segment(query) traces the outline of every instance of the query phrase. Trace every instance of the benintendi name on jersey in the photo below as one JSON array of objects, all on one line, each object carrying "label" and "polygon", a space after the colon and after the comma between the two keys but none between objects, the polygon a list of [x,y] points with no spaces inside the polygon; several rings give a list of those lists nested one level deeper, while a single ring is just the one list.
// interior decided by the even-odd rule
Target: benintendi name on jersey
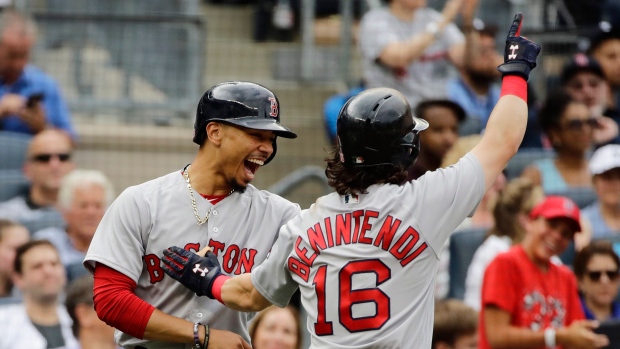
[{"label": "benintendi name on jersey", "polygon": [[[349,213],[337,214],[334,219],[327,217],[307,229],[308,244],[312,251],[302,245],[306,245],[301,236],[297,238],[294,250],[297,258],[291,256],[288,261],[289,269],[307,281],[309,274],[309,269],[321,251],[336,246],[352,244],[364,244],[373,245],[387,251],[398,260],[403,267],[412,261],[429,246],[424,242],[414,249],[420,238],[420,234],[411,226],[403,227],[404,233],[396,234],[400,227],[402,221],[389,215],[380,223],[381,227],[375,237],[367,236],[374,225],[378,225],[376,220],[380,215],[378,211],[368,210],[357,210]],[[401,235],[395,242],[393,237]]]}]

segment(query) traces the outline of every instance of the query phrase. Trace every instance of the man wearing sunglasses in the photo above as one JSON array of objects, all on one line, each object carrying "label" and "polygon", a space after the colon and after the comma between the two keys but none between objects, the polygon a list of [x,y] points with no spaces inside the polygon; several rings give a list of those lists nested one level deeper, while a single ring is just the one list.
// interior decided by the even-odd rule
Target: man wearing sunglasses
[{"label": "man wearing sunglasses", "polygon": [[586,318],[600,321],[601,322],[609,320],[620,320],[620,303],[615,301],[620,287],[620,259],[616,253],[611,242],[603,240],[597,240],[582,249],[576,256],[573,265],[574,272],[577,278],[581,295],[582,307],[584,311]]},{"label": "man wearing sunglasses", "polygon": [[54,129],[47,129],[34,136],[27,151],[27,157],[24,164],[23,173],[30,183],[27,195],[15,197],[0,204],[0,218],[11,219],[25,224],[30,228],[34,227],[43,228],[49,225],[62,225],[62,217],[55,207],[58,198],[58,194],[63,177],[73,169],[74,165],[71,159],[73,148],[72,140],[66,132]]},{"label": "man wearing sunglasses", "polygon": [[509,251],[498,255],[489,265],[485,273],[482,290],[482,310],[480,314],[480,348],[557,348],[600,348],[608,345],[608,337],[592,332],[597,325],[595,321],[585,320],[577,290],[577,281],[569,268],[552,262],[551,258],[562,253],[569,245],[576,233],[581,231],[579,208],[571,199],[558,196],[550,196],[533,208],[525,225],[526,235],[521,243],[512,247]]}]

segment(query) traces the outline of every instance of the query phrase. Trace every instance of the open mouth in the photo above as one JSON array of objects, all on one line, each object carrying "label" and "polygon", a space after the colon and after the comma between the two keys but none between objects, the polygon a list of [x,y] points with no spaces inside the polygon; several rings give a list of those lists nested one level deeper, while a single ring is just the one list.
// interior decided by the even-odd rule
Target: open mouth
[{"label": "open mouth", "polygon": [[264,165],[264,160],[260,159],[252,158],[253,159],[248,159],[244,161],[245,169],[246,167],[246,172],[248,172],[253,176],[260,166]]}]

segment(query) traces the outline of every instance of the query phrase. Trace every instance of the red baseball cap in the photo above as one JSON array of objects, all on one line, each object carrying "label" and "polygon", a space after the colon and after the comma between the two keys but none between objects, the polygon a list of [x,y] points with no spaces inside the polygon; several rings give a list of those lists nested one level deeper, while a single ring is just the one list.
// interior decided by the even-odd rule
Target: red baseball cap
[{"label": "red baseball cap", "polygon": [[567,218],[573,221],[577,232],[581,232],[580,217],[580,211],[577,205],[569,198],[560,196],[547,196],[545,200],[533,208],[530,213],[530,218],[535,219],[542,216],[546,219],[561,218]]}]

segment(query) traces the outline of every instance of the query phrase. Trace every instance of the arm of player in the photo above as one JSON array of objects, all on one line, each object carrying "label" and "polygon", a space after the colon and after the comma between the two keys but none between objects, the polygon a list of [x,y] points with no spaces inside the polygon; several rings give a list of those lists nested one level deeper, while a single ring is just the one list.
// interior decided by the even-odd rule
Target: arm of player
[{"label": "arm of player", "polygon": [[[145,339],[179,343],[194,343],[193,334],[193,324],[189,321],[172,316],[155,309],[147,325],[144,335]],[[245,341],[240,335],[232,332],[209,328],[209,344],[208,348],[236,348],[251,349],[250,344]],[[198,329],[200,342],[204,344],[205,336],[204,326],[199,326]]]},{"label": "arm of player", "polygon": [[[231,278],[223,274],[217,257],[210,250],[203,256],[176,246],[164,250],[163,267],[165,273],[185,286],[199,296],[206,296],[212,299],[216,299],[229,308],[240,311],[259,311],[272,304],[253,287],[250,273],[242,274]],[[204,248],[200,253],[205,252]]]},{"label": "arm of player", "polygon": [[[496,349],[509,348],[528,348],[545,347],[544,331],[533,331],[528,328],[517,327],[510,324],[511,313],[500,308],[486,305],[483,311],[486,332],[486,336],[491,347]],[[563,327],[556,330],[556,344],[563,347],[586,348],[600,348],[608,345],[608,340],[606,336],[597,334],[591,330],[597,326],[597,321],[578,320],[573,322],[569,327]]]},{"label": "arm of player", "polygon": [[508,34],[504,54],[504,63],[497,68],[503,75],[502,90],[501,97],[491,114],[482,140],[472,151],[481,163],[485,177],[485,186],[488,190],[508,162],[516,153],[523,139],[527,123],[528,110],[527,101],[527,81],[530,72],[536,65],[536,59],[540,51],[540,46],[525,38],[519,36],[523,17],[519,12],[515,17]]},{"label": "arm of player", "polygon": [[261,293],[257,291],[252,282],[250,273],[245,273],[226,280],[222,283],[221,290],[217,291],[221,296],[218,300],[229,308],[240,311],[260,311],[272,305]]},{"label": "arm of player", "polygon": [[[136,296],[134,292],[135,282],[125,275],[103,264],[97,263],[94,273],[94,307],[98,317],[107,324],[125,333],[138,338],[178,343],[194,343],[193,332],[193,323],[183,319],[164,313]],[[228,331],[210,329],[209,347],[224,348],[250,348],[249,344],[239,335]],[[199,327],[199,336],[202,343],[205,339],[205,332],[203,327]]]}]

